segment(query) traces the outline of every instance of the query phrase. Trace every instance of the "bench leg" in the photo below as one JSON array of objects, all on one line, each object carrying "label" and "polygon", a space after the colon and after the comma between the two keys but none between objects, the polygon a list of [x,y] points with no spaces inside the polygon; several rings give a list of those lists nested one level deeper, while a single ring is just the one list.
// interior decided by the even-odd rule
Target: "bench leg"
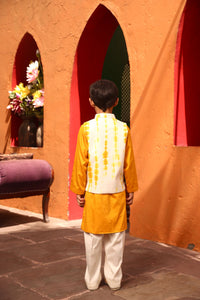
[{"label": "bench leg", "polygon": [[42,204],[43,216],[43,221],[47,223],[48,221],[49,223],[48,209],[48,205],[50,197],[50,190],[48,190],[43,196]]}]

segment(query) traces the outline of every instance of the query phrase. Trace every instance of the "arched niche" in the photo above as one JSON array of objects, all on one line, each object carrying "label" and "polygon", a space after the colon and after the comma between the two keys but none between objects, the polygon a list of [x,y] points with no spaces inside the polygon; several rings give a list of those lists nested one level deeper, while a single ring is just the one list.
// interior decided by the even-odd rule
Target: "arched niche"
[{"label": "arched niche", "polygon": [[174,142],[176,146],[200,146],[200,21],[200,0],[188,0],[183,11],[179,26],[176,49],[175,70],[175,119]]},{"label": "arched niche", "polygon": [[[30,62],[30,61],[34,61],[37,60],[36,53],[36,49],[37,51],[38,47],[32,35],[28,33],[26,33],[23,37],[18,46],[13,67],[12,80],[12,89],[14,89],[16,85],[20,83],[21,82],[25,84],[23,85],[27,85],[26,76],[26,69]],[[11,122],[11,146],[18,146],[18,130],[20,125],[22,121],[18,116],[14,115],[12,115]]]},{"label": "arched niche", "polygon": [[[120,26],[117,20],[114,16],[105,6],[100,4],[93,13],[87,23],[83,31],[78,44],[75,56],[72,78],[70,104],[70,154],[69,173],[71,175],[78,131],[82,123],[94,117],[95,111],[89,106],[89,87],[91,83],[101,78],[113,80],[117,85],[120,91],[120,104],[115,112],[116,116],[120,119],[125,119],[128,115],[130,118],[130,80],[128,56],[124,37]],[[69,219],[74,219],[81,218],[82,214],[82,209],[79,209],[76,203],[75,195],[69,190]],[[125,103],[125,99],[129,99],[126,102],[128,112],[124,113],[122,102]]]},{"label": "arched niche", "polygon": [[113,34],[108,47],[104,61],[101,77],[107,79],[112,80],[118,86],[119,92],[119,102],[117,106],[113,110],[114,115],[115,113],[116,118],[127,123],[130,126],[130,71],[128,55],[127,51],[126,44],[122,30],[119,24]]}]

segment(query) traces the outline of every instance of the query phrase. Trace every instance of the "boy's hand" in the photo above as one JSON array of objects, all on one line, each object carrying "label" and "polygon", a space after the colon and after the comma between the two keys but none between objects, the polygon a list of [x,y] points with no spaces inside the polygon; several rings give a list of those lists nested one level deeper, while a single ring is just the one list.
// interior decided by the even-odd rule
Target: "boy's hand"
[{"label": "boy's hand", "polygon": [[131,205],[133,203],[134,193],[128,193],[127,191],[126,196],[126,203],[127,205]]},{"label": "boy's hand", "polygon": [[78,204],[80,207],[84,207],[85,201],[84,195],[76,195],[76,199]]}]

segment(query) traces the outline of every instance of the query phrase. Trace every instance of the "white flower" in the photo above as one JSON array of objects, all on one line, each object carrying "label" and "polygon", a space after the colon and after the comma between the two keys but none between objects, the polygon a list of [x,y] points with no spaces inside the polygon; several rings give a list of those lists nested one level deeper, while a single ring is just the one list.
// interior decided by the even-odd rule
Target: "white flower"
[{"label": "white flower", "polygon": [[27,78],[27,82],[30,83],[36,80],[39,74],[39,65],[38,61],[37,61],[30,63],[28,67],[27,68],[26,76]]}]

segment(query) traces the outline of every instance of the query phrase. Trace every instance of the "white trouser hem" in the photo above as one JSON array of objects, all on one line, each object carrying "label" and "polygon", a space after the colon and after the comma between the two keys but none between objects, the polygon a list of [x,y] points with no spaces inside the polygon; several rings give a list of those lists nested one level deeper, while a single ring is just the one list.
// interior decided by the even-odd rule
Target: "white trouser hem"
[{"label": "white trouser hem", "polygon": [[97,283],[87,283],[86,279],[85,281],[86,285],[89,290],[94,290],[98,289],[100,284],[101,280]]},{"label": "white trouser hem", "polygon": [[114,282],[116,281],[111,281],[106,279],[106,282],[111,289],[117,289],[121,287],[121,280],[120,282],[118,281]]}]

